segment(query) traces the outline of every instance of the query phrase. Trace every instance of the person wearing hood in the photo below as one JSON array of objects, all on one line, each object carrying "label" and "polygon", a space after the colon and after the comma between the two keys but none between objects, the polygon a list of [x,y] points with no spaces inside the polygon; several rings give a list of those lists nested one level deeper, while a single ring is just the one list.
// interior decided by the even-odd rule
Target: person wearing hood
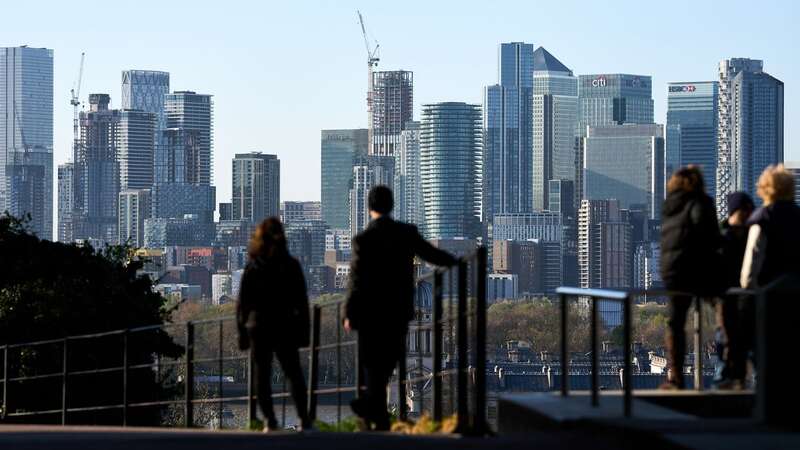
[{"label": "person wearing hood", "polygon": [[249,259],[242,276],[237,311],[237,321],[239,332],[239,345],[242,350],[252,349],[255,366],[255,379],[258,403],[266,419],[265,432],[276,430],[278,425],[273,409],[271,388],[272,378],[271,372],[273,355],[277,357],[283,372],[290,382],[292,395],[302,429],[310,429],[311,425],[307,408],[307,397],[306,386],[300,362],[298,349],[309,345],[310,322],[309,307],[303,270],[299,262],[289,254],[283,227],[279,219],[273,217],[265,220],[257,226],[248,247]]},{"label": "person wearing hood", "polygon": [[688,312],[692,305],[693,296],[712,297],[724,292],[724,283],[721,276],[722,262],[719,252],[721,239],[713,200],[705,193],[702,172],[697,166],[690,165],[674,172],[667,185],[667,194],[662,213],[661,248],[661,275],[666,289],[682,293],[670,297],[671,308],[666,343],[669,367],[667,381],[661,387],[665,389],[684,389],[684,362],[686,351],[685,325]]},{"label": "person wearing hood", "polygon": [[[735,296],[724,296],[717,304],[717,321],[720,333],[720,358],[723,362],[723,367],[718,380],[714,381],[718,389],[736,389],[743,386],[746,370],[746,357],[751,344],[753,315],[752,302]],[[727,195],[728,216],[720,225],[722,239],[721,254],[724,267],[724,280],[726,288],[739,287],[741,270],[747,241],[748,221],[754,209],[754,204],[750,196],[743,192],[734,192]]]}]

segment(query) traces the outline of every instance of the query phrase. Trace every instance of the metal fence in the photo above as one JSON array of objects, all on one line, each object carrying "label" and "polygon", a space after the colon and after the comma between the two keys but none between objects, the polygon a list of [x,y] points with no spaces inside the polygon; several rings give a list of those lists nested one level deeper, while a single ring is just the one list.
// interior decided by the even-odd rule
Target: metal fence
[{"label": "metal fence", "polygon": [[[225,428],[226,405],[238,405],[245,411],[246,421],[252,423],[257,417],[253,353],[237,350],[235,316],[157,325],[2,346],[2,420],[8,422],[89,423],[93,420],[127,426],[137,424],[136,412],[145,409],[159,411],[160,423],[188,427],[203,425]],[[431,320],[426,324],[421,313],[408,341],[419,339],[419,333],[427,328],[431,333],[431,373],[409,377],[406,372],[406,358],[401,358],[397,373],[397,416],[407,418],[406,400],[409,390],[420,383],[431,385],[430,415],[436,420],[442,420],[447,405],[458,418],[457,431],[483,433],[485,428],[486,249],[481,247],[452,269],[437,270],[421,277],[419,283],[432,279],[433,293]],[[336,408],[335,422],[341,422],[345,397],[358,396],[363,391],[357,332],[349,335],[342,330],[342,301],[311,304],[311,345],[301,350],[307,377],[309,414],[316,418],[320,398],[334,396]],[[290,394],[286,389],[286,381],[279,370],[273,370],[273,397],[285,427]],[[162,356],[159,350],[142,357],[142,341],[152,344],[161,342],[180,343],[174,356]],[[24,403],[17,395],[30,395],[33,390],[47,406],[33,410],[22,410]],[[443,382],[454,377],[455,381],[445,406]],[[87,405],[83,397],[89,390],[103,401]],[[86,367],[86,359],[107,362],[101,367]],[[43,362],[42,367],[25,367],[26,358]],[[103,351],[103,358],[91,358],[92,353]],[[143,387],[153,391],[144,397],[141,392]],[[426,405],[423,388],[421,406]],[[445,292],[449,306],[444,309]],[[197,417],[198,407],[205,413]],[[42,383],[41,391],[35,383]]]},{"label": "metal fence", "polygon": [[[620,303],[622,308],[623,356],[622,380],[623,394],[623,412],[625,417],[632,417],[632,407],[633,389],[631,380],[633,359],[632,350],[632,309],[638,297],[651,298],[680,296],[692,299],[693,305],[693,347],[694,351],[693,372],[693,388],[698,391],[703,389],[703,304],[711,298],[694,294],[664,290],[626,290],[590,289],[567,287],[559,287],[557,291],[560,304],[561,396],[568,396],[570,392],[569,383],[569,368],[570,364],[568,343],[569,301],[582,300],[589,302],[590,312],[590,342],[591,370],[590,393],[592,406],[599,406],[599,368],[598,353],[599,329],[598,306],[601,301]],[[760,292],[738,289],[730,289],[725,296],[747,299],[755,302],[761,297]],[[756,332],[756,339],[762,333]],[[759,320],[757,327],[763,326]],[[753,347],[758,348],[757,341]],[[759,302],[755,305],[759,307]]]}]

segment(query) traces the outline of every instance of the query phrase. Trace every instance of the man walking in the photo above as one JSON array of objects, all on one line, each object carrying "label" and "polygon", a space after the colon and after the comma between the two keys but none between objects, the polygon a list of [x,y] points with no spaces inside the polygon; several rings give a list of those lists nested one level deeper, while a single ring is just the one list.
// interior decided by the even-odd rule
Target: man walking
[{"label": "man walking", "polygon": [[406,336],[409,322],[414,316],[414,255],[428,262],[441,266],[450,266],[458,263],[456,258],[425,241],[415,226],[393,220],[390,216],[394,203],[391,190],[385,186],[375,186],[369,193],[368,204],[371,221],[367,228],[353,239],[349,295],[347,300],[344,326],[346,330],[356,329],[359,333],[359,357],[363,365],[366,389],[366,393],[351,403],[353,410],[364,421],[369,429],[373,425],[375,430],[388,430],[390,426],[386,395],[387,385],[397,363],[405,354]]}]

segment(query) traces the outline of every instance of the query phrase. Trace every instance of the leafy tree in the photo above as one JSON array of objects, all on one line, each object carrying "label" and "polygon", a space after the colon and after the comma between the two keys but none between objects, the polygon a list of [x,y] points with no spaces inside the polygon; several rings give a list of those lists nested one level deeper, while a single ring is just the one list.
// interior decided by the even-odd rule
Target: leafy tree
[{"label": "leafy tree", "polygon": [[[103,249],[46,241],[28,232],[25,221],[6,215],[0,218],[0,345],[62,338],[66,336],[102,332],[165,323],[169,313],[163,309],[164,299],[152,290],[151,279],[136,275],[142,263],[131,258],[132,250],[129,246],[109,246]],[[67,340],[67,367],[70,372],[123,367],[123,334],[93,339]],[[71,408],[102,405],[118,405],[122,403],[122,371],[111,371],[101,374],[74,375],[67,378],[68,392],[67,404]],[[62,342],[43,345],[14,347],[8,351],[9,368],[6,378],[61,373],[64,350]],[[8,383],[8,413],[27,411],[61,409],[61,377]],[[163,330],[157,329],[132,333],[127,336],[129,365],[151,364],[157,357],[179,357],[183,351]],[[152,368],[139,368],[128,372],[128,400],[132,403],[152,400],[163,391]],[[99,412],[69,413],[67,420],[71,423],[121,423],[121,408],[110,408]],[[157,408],[132,408],[128,423],[157,424],[160,412]],[[25,416],[25,421],[46,422],[60,420],[60,415]]]}]

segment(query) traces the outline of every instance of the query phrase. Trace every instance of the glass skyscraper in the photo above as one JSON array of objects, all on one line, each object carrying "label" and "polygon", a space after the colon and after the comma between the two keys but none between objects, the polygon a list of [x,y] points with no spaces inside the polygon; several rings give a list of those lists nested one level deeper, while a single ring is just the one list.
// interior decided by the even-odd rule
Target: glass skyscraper
[{"label": "glass skyscraper", "polygon": [[258,223],[269,217],[278,217],[280,213],[280,160],[274,155],[256,152],[236,154],[232,162],[232,220],[248,220],[253,223]]},{"label": "glass skyscraper", "polygon": [[321,203],[322,219],[333,229],[349,229],[349,194],[352,182],[354,161],[363,157],[369,152],[368,129],[343,129],[339,130],[321,130]]},{"label": "glass skyscraper", "polygon": [[533,209],[538,210],[548,209],[548,184],[550,180],[574,180],[576,172],[575,147],[578,102],[577,79],[570,70],[542,47],[534,52],[533,93],[533,165],[532,180]]},{"label": "glass skyscraper", "polygon": [[428,239],[475,238],[481,235],[482,166],[481,106],[457,102],[440,103],[423,105],[420,136],[420,172],[425,216],[424,229]]},{"label": "glass skyscraper", "polygon": [[164,108],[165,96],[169,94],[170,82],[169,72],[144,70],[127,70],[122,72],[121,109],[133,109],[155,114],[154,136],[155,140],[154,149],[164,146],[164,136],[163,132],[166,128],[166,116]]},{"label": "glass skyscraper", "polygon": [[589,127],[588,134],[584,139],[584,198],[590,200],[617,199],[623,209],[636,205],[642,205],[647,209],[650,218],[655,219],[660,217],[661,206],[664,196],[665,175],[664,170],[664,149],[663,126],[656,124],[642,125],[629,124],[616,126]]},{"label": "glass skyscraper", "polygon": [[18,218],[30,213],[30,229],[42,239],[52,239],[53,231],[53,49],[21,47],[0,47],[0,213],[7,211]]},{"label": "glass skyscraper", "polygon": [[702,167],[707,192],[711,195],[715,195],[715,182],[717,159],[718,82],[676,82],[668,84],[668,109],[667,113],[665,170],[667,178],[680,167],[692,164]]},{"label": "glass skyscraper", "polygon": [[73,207],[74,171],[74,164],[70,162],[58,165],[58,203],[57,207],[58,215],[58,233],[57,237],[59,242],[72,242],[72,219],[71,221]]},{"label": "glass skyscraper", "polygon": [[150,112],[135,110],[119,110],[117,157],[120,171],[120,189],[148,189],[152,186],[154,178],[154,171],[153,166],[155,143],[157,114]]},{"label": "glass skyscraper", "polygon": [[726,194],[735,191],[746,191],[760,204],[756,194],[756,182],[761,173],[768,165],[783,162],[784,116],[783,106],[784,96],[784,83],[763,71],[763,61],[738,58],[721,61],[719,68],[720,78],[719,82],[720,96],[718,135],[717,192],[716,197],[718,214],[722,216],[727,215]]},{"label": "glass skyscraper", "polygon": [[198,94],[191,91],[180,91],[165,95],[164,107],[166,118],[166,128],[163,136],[164,146],[156,149],[155,183],[178,182],[199,185],[210,185],[213,177],[212,165],[213,161],[213,103],[210,95]]},{"label": "glass skyscraper", "polygon": [[395,204],[394,217],[399,220],[415,224],[419,226],[423,224],[423,205],[421,193],[420,170],[419,166],[420,150],[419,138],[420,132],[419,122],[410,122],[405,130],[401,132],[400,146],[395,153],[395,167],[394,188]]},{"label": "glass skyscraper", "polygon": [[499,84],[488,86],[484,89],[483,118],[484,138],[484,185],[483,213],[485,217],[490,218],[497,214],[504,213],[526,212],[532,209],[532,176],[534,169],[532,161],[532,104],[534,65],[534,44],[517,42],[499,44]]},{"label": "glass skyscraper", "polygon": [[650,76],[622,74],[579,75],[578,93],[579,101],[579,132],[581,136],[586,136],[586,126],[596,126],[615,125],[628,123],[639,124],[649,124],[654,122],[654,103],[652,97],[652,81]]}]

